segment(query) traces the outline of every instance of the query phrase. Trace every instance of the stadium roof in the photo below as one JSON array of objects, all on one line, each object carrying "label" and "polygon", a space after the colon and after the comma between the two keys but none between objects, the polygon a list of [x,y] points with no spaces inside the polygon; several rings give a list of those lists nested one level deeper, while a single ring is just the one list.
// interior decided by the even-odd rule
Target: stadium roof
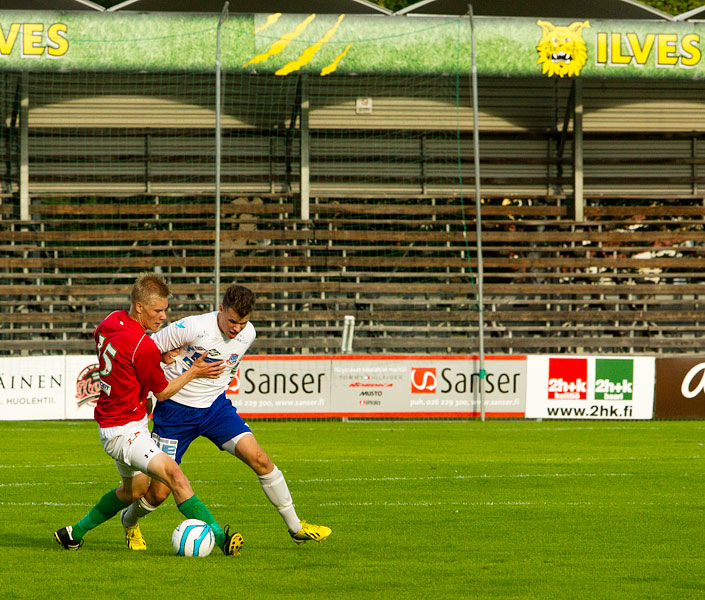
[{"label": "stadium roof", "polygon": [[580,18],[601,19],[659,19],[674,20],[673,16],[635,0],[583,0],[573,3],[550,0],[437,0],[422,0],[394,14],[424,15],[460,15],[468,13],[468,4],[472,4],[474,14],[480,16],[525,17]]},{"label": "stadium roof", "polygon": [[[86,10],[101,11],[178,12],[221,13],[226,0],[200,0],[196,3],[191,0],[0,0],[0,10],[54,10],[63,11]],[[367,0],[268,0],[264,2],[256,0],[230,0],[229,13],[262,13],[277,12],[290,13],[377,14],[392,14],[389,10]]]},{"label": "stadium roof", "polygon": [[[584,0],[572,3],[549,0],[422,0],[393,14],[400,15],[463,15],[468,13],[468,4],[472,3],[474,14],[478,16],[614,19],[636,20],[641,19],[684,20],[701,12],[704,8],[696,9],[675,17],[635,0]],[[221,13],[225,0],[141,0],[0,0],[0,10],[50,10],[63,11],[86,10],[101,11],[180,12]],[[367,0],[230,0],[229,13],[261,13],[265,12],[339,14],[392,14],[389,10]]]}]

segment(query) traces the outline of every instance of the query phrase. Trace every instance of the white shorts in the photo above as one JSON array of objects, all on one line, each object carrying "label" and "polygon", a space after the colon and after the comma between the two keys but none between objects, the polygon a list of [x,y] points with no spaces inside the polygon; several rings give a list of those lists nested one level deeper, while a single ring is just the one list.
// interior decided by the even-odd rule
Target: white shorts
[{"label": "white shorts", "polygon": [[133,478],[140,472],[148,474],[147,468],[151,460],[162,451],[152,439],[148,426],[148,417],[145,416],[142,420],[133,422],[120,426],[105,428],[99,428],[100,438],[106,453],[115,460],[119,474],[125,478]]}]

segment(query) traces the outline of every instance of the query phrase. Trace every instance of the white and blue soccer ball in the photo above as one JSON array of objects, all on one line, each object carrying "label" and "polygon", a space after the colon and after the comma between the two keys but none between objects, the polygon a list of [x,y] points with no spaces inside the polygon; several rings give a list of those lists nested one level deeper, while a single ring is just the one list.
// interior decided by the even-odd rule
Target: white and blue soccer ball
[{"label": "white and blue soccer ball", "polygon": [[209,525],[203,521],[195,519],[187,519],[179,524],[172,533],[172,543],[175,553],[180,556],[195,557],[208,556],[212,551],[215,545],[215,537],[213,531]]}]

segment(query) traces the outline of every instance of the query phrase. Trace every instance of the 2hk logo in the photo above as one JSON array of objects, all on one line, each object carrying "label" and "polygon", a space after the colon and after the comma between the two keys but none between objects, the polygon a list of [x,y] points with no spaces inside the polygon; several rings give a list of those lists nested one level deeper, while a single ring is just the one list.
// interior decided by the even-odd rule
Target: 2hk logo
[{"label": "2hk logo", "polygon": [[411,368],[411,393],[435,393],[437,389],[436,368]]},{"label": "2hk logo", "polygon": [[548,373],[548,400],[587,400],[587,393],[588,360],[583,358],[549,358]]},{"label": "2hk logo", "polygon": [[631,401],[633,398],[633,376],[634,364],[632,359],[596,359],[595,366],[595,400],[620,400]]}]

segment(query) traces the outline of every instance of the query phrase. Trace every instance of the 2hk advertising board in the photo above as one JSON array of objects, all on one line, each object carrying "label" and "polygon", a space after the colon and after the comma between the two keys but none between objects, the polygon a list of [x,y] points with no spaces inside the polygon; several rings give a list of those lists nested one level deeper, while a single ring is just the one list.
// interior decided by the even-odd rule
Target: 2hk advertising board
[{"label": "2hk advertising board", "polygon": [[624,358],[620,357],[556,356],[529,356],[527,360],[528,376],[526,418],[555,419],[652,419],[653,413],[655,358],[648,357]]}]

